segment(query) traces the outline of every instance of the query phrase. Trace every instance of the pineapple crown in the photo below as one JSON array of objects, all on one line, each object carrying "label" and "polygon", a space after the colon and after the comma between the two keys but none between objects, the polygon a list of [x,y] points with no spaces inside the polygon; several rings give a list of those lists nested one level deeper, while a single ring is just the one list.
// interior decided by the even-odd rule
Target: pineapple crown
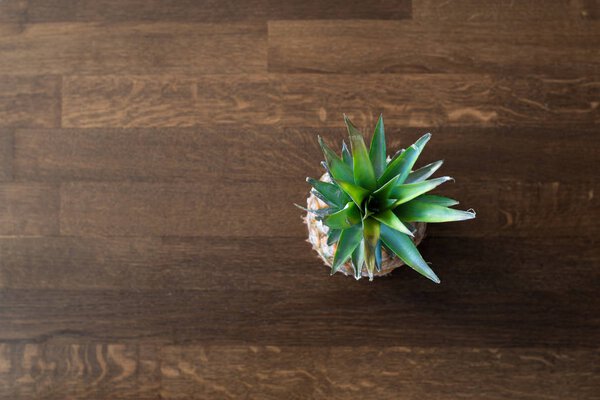
[{"label": "pineapple crown", "polygon": [[305,209],[329,227],[327,244],[337,243],[331,273],[335,273],[350,258],[356,279],[360,278],[363,265],[365,263],[371,281],[373,277],[373,270],[381,270],[382,246],[390,255],[394,254],[414,270],[436,283],[441,281],[424,260],[411,239],[416,231],[413,223],[420,222],[431,223],[457,221],[475,218],[475,212],[457,210],[449,207],[459,204],[456,200],[426,193],[452,178],[446,176],[427,180],[441,167],[443,161],[435,162],[413,171],[413,167],[423,149],[431,137],[430,133],[425,134],[407,149],[398,151],[391,159],[387,158],[383,117],[379,118],[368,150],[363,137],[348,117],[344,115],[350,141],[350,150],[343,142],[341,157],[328,147],[319,135],[318,140],[325,157],[323,164],[331,179],[331,183],[307,177],[307,181],[312,187],[312,193],[329,206],[318,210]]}]

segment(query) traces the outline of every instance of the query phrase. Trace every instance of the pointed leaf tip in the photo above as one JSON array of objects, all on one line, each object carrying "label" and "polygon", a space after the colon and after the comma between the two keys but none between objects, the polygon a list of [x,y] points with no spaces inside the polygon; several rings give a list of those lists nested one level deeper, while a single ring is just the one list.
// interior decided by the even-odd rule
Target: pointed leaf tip
[{"label": "pointed leaf tip", "polygon": [[364,142],[364,138],[360,132],[349,119],[346,119],[346,125],[350,138],[350,142],[352,154],[353,166],[353,181],[358,185],[371,190],[375,190],[377,187],[377,180],[369,154],[369,153]]},{"label": "pointed leaf tip", "polygon": [[353,159],[350,151],[348,147],[345,142],[344,140],[342,143],[342,160],[351,168],[353,168]]},{"label": "pointed leaf tip", "polygon": [[426,133],[413,144],[415,146],[421,150],[425,145],[431,138],[431,133]]},{"label": "pointed leaf tip", "polygon": [[417,183],[425,180],[435,173],[443,164],[444,160],[440,160],[429,164],[414,171],[410,172],[404,183]]},{"label": "pointed leaf tip", "polygon": [[424,260],[415,245],[409,237],[393,230],[385,225],[381,225],[381,238],[384,244],[409,266],[422,275],[436,283],[440,282],[439,278]]},{"label": "pointed leaf tip", "polygon": [[327,145],[319,135],[318,137],[319,143],[326,160],[327,169],[333,179],[339,179],[351,182],[354,182],[353,172],[351,167],[349,166],[330,148]]},{"label": "pointed leaf tip", "polygon": [[387,164],[386,160],[387,156],[387,152],[385,140],[384,125],[382,113],[377,122],[372,138],[370,146],[369,157],[372,163],[376,178],[379,179],[383,173]]},{"label": "pointed leaf tip", "polygon": [[475,218],[475,214],[471,211],[465,211],[449,208],[438,204],[418,201],[418,199],[407,203],[402,204],[395,209],[394,212],[403,222],[417,222],[436,223],[469,220]]},{"label": "pointed leaf tip", "polygon": [[361,240],[361,231],[360,227],[354,227],[352,228],[343,230],[340,236],[334,257],[333,265],[331,270],[332,274],[338,271],[341,266],[350,258],[356,247],[360,244]]},{"label": "pointed leaf tip", "polygon": [[362,275],[362,269],[364,262],[364,246],[363,239],[355,249],[352,254],[351,259],[354,272],[354,276],[356,280],[360,279]]},{"label": "pointed leaf tip", "polygon": [[408,148],[389,163],[378,182],[381,185],[387,182],[395,176],[400,176],[399,183],[404,183],[411,171],[417,159],[423,150],[431,135],[429,133],[424,135]]}]

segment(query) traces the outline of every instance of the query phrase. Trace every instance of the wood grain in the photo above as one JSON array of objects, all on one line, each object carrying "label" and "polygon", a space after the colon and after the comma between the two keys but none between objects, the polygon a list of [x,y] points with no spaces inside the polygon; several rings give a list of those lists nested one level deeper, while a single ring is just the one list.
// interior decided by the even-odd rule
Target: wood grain
[{"label": "wood grain", "polygon": [[[37,74],[138,74],[167,73],[193,74],[212,73],[256,73],[266,71],[267,43],[265,23],[202,24],[182,23],[141,23],[119,23],[108,25],[100,23],[62,23],[32,24],[25,27],[10,25],[0,25],[0,73]],[[14,65],[21,65],[16,71]]]},{"label": "wood grain", "polygon": [[380,0],[368,2],[335,0],[326,2],[315,0],[294,0],[283,2],[272,0],[245,0],[236,2],[177,0],[104,0],[96,1],[86,0],[75,2],[67,0],[54,0],[50,2],[42,0],[29,0],[28,15],[30,21],[137,21],[142,20],[163,21],[217,22],[245,20],[290,19],[397,19],[411,17],[411,0]]},{"label": "wood grain", "polygon": [[494,126],[498,125],[547,126],[565,126],[589,123],[593,124],[600,112],[598,101],[599,86],[596,77],[587,77],[578,79],[518,78],[462,74],[402,74],[336,75],[318,74],[262,75],[214,75],[195,78],[131,77],[70,77],[65,79],[63,93],[63,126],[87,128],[98,127],[181,127],[229,124],[240,127],[270,125],[291,127],[306,126],[342,126],[341,114],[345,112],[361,125],[374,126],[377,117],[382,111],[387,117],[388,124],[398,126]]},{"label": "wood grain", "polygon": [[13,162],[14,142],[14,138],[13,131],[9,129],[4,128],[0,128],[0,182],[5,181],[12,180],[13,174]]},{"label": "wood grain", "polygon": [[113,184],[68,183],[61,186],[61,234],[83,236],[251,236],[279,236],[292,235],[297,237],[306,232],[300,220],[301,211],[292,204],[296,201],[304,202],[309,189],[285,181],[267,182],[249,180],[207,179],[201,184],[167,184],[135,183]]},{"label": "wood grain", "polygon": [[213,126],[205,128],[114,129],[17,130],[15,166],[17,179],[31,181],[124,181],[201,182],[211,178],[229,179],[233,177],[268,182],[279,180],[283,177],[302,181],[309,172],[319,170],[322,157],[317,142],[317,132],[313,129],[282,130],[271,127],[258,127]]},{"label": "wood grain", "polygon": [[401,346],[448,347],[461,346],[530,347],[597,348],[597,337],[600,333],[600,320],[596,312],[600,304],[596,291],[575,290],[562,293],[536,290],[533,286],[520,291],[514,287],[507,296],[500,292],[475,290],[466,292],[448,285],[434,286],[435,290],[423,290],[434,284],[422,279],[409,283],[402,279],[384,279],[370,285],[367,280],[358,284],[350,278],[338,275],[329,280],[343,280],[344,288],[330,287],[322,291],[311,290],[308,285],[304,291],[259,290],[255,291],[205,290],[56,290],[0,289],[0,340],[42,341],[50,338],[97,339],[104,341],[146,341],[159,344],[177,344],[186,343],[232,345],[242,343],[272,345],[317,346],[360,345],[368,342],[376,346]]},{"label": "wood grain", "polygon": [[[141,238],[22,237],[0,239],[0,288],[13,289],[45,289],[66,290],[75,288],[82,291],[102,289],[176,290],[180,289],[245,291],[274,290],[303,293],[307,291],[326,292],[334,289],[342,291],[352,285],[351,278],[328,278],[328,270],[302,237],[276,238],[236,238],[225,241],[217,237],[195,238]],[[444,286],[463,293],[476,292],[510,293],[514,290],[535,290],[562,293],[578,290],[593,291],[600,283],[600,273],[596,267],[600,261],[600,254],[595,238],[582,239],[578,237],[540,238],[460,238],[429,235],[419,248],[424,257],[444,280]],[[388,281],[401,280],[406,287],[417,284],[421,277],[410,269],[403,268],[394,272]],[[433,285],[420,285],[419,291],[434,292],[440,289]],[[364,290],[370,285],[360,283]]]},{"label": "wood grain", "polygon": [[1,2],[0,3],[0,22],[24,22],[27,17],[27,6],[28,0],[6,0]]},{"label": "wood grain", "polygon": [[[239,236],[305,236],[305,228],[300,221],[301,212],[292,203],[303,203],[309,191],[308,185],[301,187],[294,183],[283,181],[224,180],[207,178],[202,184],[177,183],[69,183],[61,186],[61,234],[81,236]],[[598,234],[598,227],[595,221],[600,215],[597,193],[600,189],[596,183],[575,185],[558,183],[539,184],[503,182],[471,182],[462,180],[455,184],[448,184],[439,192],[454,198],[460,198],[463,209],[474,208],[480,217],[470,222],[437,225],[429,229],[434,235],[468,237],[493,236],[570,236],[575,228],[578,235],[591,236]],[[265,211],[270,217],[265,219]]]},{"label": "wood grain", "polygon": [[507,0],[457,0],[450,2],[440,2],[433,0],[412,0],[412,16],[414,20],[445,21],[462,22],[466,21],[477,22],[483,21],[488,22],[511,22],[516,20],[536,23],[549,21],[582,20],[595,18],[598,4],[595,0],[550,1],[536,0],[523,0],[518,2]]},{"label": "wood grain", "polygon": [[[600,296],[599,202],[600,124],[600,2],[593,0],[451,0],[302,1],[248,0],[0,0],[0,399],[298,399],[600,399]],[[437,286],[406,266],[372,282],[330,274],[305,239],[307,232],[295,203],[304,203],[309,189],[304,177],[322,175],[317,134],[338,150],[346,134],[342,112],[370,136],[379,114],[384,113],[389,152],[406,147],[427,131],[434,134],[417,165],[444,159],[444,167],[436,174],[456,177],[435,192],[461,200],[460,208],[477,210],[477,219],[461,223],[431,224],[419,249],[443,282]]]},{"label": "wood grain", "polygon": [[[233,177],[267,181],[286,179],[300,181],[306,176],[316,176],[322,172],[319,163],[323,157],[316,138],[319,134],[334,148],[339,149],[347,134],[344,128],[297,128],[279,129],[269,126],[244,128],[232,126],[210,126],[205,128],[115,129],[19,129],[15,131],[15,179],[29,181],[160,181],[203,182],[207,177],[224,178]],[[432,129],[426,128],[399,128],[391,125],[386,134],[390,153],[408,146],[429,130],[433,137],[418,162],[418,166],[441,159],[446,162],[437,174],[454,176],[460,179],[523,182],[587,183],[600,166],[600,137],[594,128],[573,126],[567,130],[562,128],[480,128],[444,127]],[[474,166],[471,159],[482,157],[487,162]],[[365,126],[361,129],[369,137],[373,127]]]},{"label": "wood grain", "polygon": [[[415,20],[408,21],[269,21],[269,70],[273,72],[364,73],[464,73],[485,72],[502,74],[508,71],[518,75],[537,74],[542,68],[545,76],[554,75],[561,78],[569,77],[580,78],[599,70],[600,51],[596,45],[600,39],[600,32],[577,20],[570,23],[564,21],[533,24],[527,21],[519,22],[510,21],[477,23],[453,21],[446,23]],[[340,53],[330,51],[333,48],[345,49],[343,62],[340,62]]]},{"label": "wood grain", "polygon": [[528,237],[579,236],[584,237],[597,234],[591,221],[596,218],[600,212],[596,195],[599,189],[596,183],[590,183],[573,186],[559,182],[530,184],[499,181],[492,185],[486,181],[472,183],[461,181],[451,184],[437,191],[453,198],[459,198],[464,209],[472,208],[476,210],[478,217],[470,223],[454,224],[434,224],[429,231],[434,235],[481,236],[517,236]]},{"label": "wood grain", "polygon": [[52,184],[30,183],[0,183],[0,235],[53,235],[58,233],[59,229],[58,223],[59,209],[58,187]]},{"label": "wood grain", "polygon": [[157,355],[152,346],[141,346],[133,344],[103,343],[58,343],[36,344],[0,344],[0,398],[31,398],[60,399],[71,398],[104,399],[117,397],[127,399],[156,399],[155,392],[160,385]]},{"label": "wood grain", "polygon": [[18,76],[0,75],[0,127],[44,127],[49,128],[61,126],[61,81],[60,77],[50,75],[42,76]]},{"label": "wood grain", "polygon": [[[204,346],[168,347],[162,352],[163,361],[161,365],[163,387],[162,396],[167,399],[183,398],[180,393],[194,393],[193,398],[237,398],[244,396],[249,398],[276,399],[282,398],[345,399],[349,398],[410,399],[434,398],[439,399],[474,398],[480,399],[531,398],[559,399],[570,398],[594,398],[598,384],[597,367],[600,357],[600,352],[478,348],[438,349],[396,347],[374,348],[367,345],[359,347],[333,347],[325,351],[314,347],[242,346],[227,348]],[[556,370],[569,370],[570,374],[558,375]],[[480,378],[475,381],[470,379],[474,374]],[[341,364],[350,368],[338,368]],[[541,380],[547,384],[538,385]]]},{"label": "wood grain", "polygon": [[[502,399],[507,397],[562,399],[568,397],[593,398],[597,380],[596,371],[599,355],[597,351],[476,348],[442,349],[391,347],[380,349],[367,345],[356,347],[334,347],[326,351],[316,347],[265,346],[169,346],[159,350],[152,346],[92,342],[72,343],[52,342],[40,344],[0,344],[1,383],[0,395],[25,397],[40,396],[53,399],[84,396],[89,399],[113,397],[142,399],[153,398],[153,390],[160,390],[160,397],[166,399],[191,398],[245,398],[279,399],[282,395],[293,399],[314,398],[341,399],[374,395],[383,399],[396,399],[399,392],[407,399],[430,397],[445,399],[476,396],[482,399]],[[571,372],[561,377],[555,372],[564,369]],[[337,365],[353,365],[354,368],[340,370]],[[469,379],[472,373],[482,377],[475,382]],[[506,376],[518,376],[508,382]],[[23,382],[15,388],[14,381]],[[540,379],[548,383],[538,385]]]},{"label": "wood grain", "polygon": [[130,77],[115,76],[101,77],[70,77],[65,79],[63,93],[63,127],[162,127],[231,124],[247,127],[251,125],[271,125],[279,120],[279,97],[271,87],[276,84],[268,75],[212,75],[198,78],[172,78],[144,76]]}]

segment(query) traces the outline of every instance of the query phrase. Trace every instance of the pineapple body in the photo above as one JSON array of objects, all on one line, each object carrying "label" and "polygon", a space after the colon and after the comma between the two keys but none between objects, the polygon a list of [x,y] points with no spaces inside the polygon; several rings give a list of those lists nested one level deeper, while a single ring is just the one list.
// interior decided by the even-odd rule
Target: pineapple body
[{"label": "pineapple body", "polygon": [[[328,267],[332,267],[337,243],[327,245],[327,235],[329,228],[315,217],[314,213],[308,212],[304,218],[308,228],[308,240],[311,244],[313,248]],[[385,248],[382,248],[382,256],[381,271],[374,271],[373,276],[383,276],[388,274],[394,269],[405,264],[400,258],[391,256],[387,252]],[[326,208],[329,206],[317,197],[311,192],[307,200],[307,208],[311,210],[316,210]],[[426,227],[425,223],[420,222],[415,224],[416,232],[412,241],[417,245],[422,241],[425,236]],[[347,261],[338,270],[346,275],[353,276],[354,270],[351,261]],[[331,182],[330,176],[326,173],[321,176],[320,180],[326,182]],[[364,277],[368,277],[368,272],[364,265],[360,274]]]}]

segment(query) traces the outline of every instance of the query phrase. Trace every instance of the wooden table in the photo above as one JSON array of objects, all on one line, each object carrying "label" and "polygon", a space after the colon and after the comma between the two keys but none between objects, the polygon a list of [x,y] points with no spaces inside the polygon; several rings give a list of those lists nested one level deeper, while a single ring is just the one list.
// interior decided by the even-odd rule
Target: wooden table
[{"label": "wooden table", "polygon": [[[600,215],[600,6],[595,1],[485,1],[461,0],[301,1],[0,0],[0,398],[5,399],[510,399],[600,399],[600,253],[599,249]],[[344,135],[342,112],[368,131],[383,111],[391,149],[406,146],[427,131],[434,133],[421,161],[446,160],[442,172],[457,179],[439,191],[478,211],[475,221],[430,226],[421,250],[443,281],[437,286],[405,268],[372,283],[329,274],[308,245],[300,211],[291,204],[303,202],[309,189],[303,178],[321,174],[317,133],[338,147]]]}]

